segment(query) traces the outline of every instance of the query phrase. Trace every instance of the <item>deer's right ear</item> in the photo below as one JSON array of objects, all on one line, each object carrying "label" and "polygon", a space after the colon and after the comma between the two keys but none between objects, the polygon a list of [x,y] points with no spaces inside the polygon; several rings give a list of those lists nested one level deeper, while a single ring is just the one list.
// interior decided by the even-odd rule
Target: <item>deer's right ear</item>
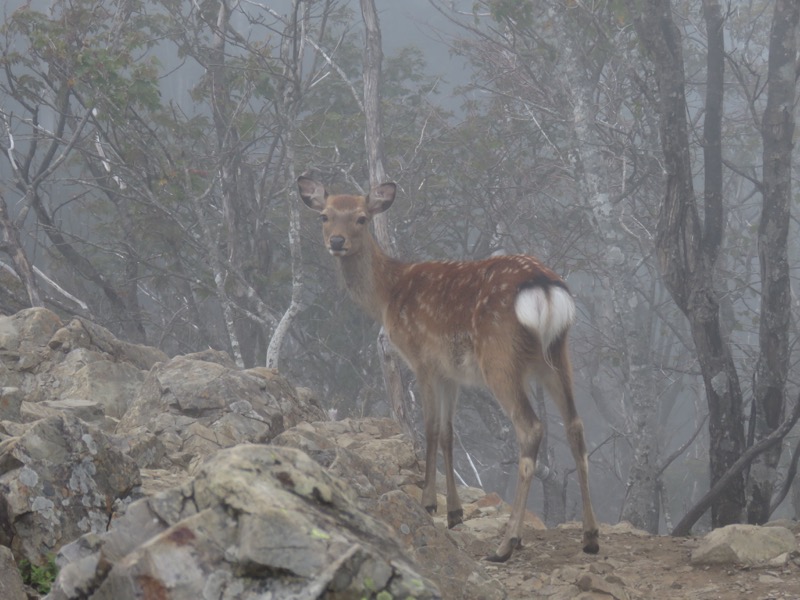
[{"label": "deer's right ear", "polygon": [[323,185],[305,176],[301,176],[297,178],[297,182],[301,198],[308,207],[318,212],[323,210],[325,206],[325,202],[327,195]]}]

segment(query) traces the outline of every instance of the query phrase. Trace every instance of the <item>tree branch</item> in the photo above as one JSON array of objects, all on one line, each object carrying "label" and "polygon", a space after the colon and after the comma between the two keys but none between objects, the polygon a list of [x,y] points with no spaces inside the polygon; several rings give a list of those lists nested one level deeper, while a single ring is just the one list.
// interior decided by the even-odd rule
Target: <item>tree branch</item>
[{"label": "tree branch", "polygon": [[684,536],[690,533],[692,527],[696,522],[722,493],[731,482],[742,473],[745,468],[758,456],[771,448],[785,437],[800,418],[800,394],[790,416],[782,422],[780,426],[769,435],[743,453],[717,481],[695,506],[691,508],[670,533],[674,536]]}]

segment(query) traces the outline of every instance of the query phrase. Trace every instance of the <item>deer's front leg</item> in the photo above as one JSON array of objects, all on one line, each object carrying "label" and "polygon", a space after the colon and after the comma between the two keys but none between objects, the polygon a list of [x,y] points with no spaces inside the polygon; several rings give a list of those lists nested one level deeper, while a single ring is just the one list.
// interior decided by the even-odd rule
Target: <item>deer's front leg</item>
[{"label": "deer's front leg", "polygon": [[463,511],[456,487],[454,472],[453,453],[453,424],[454,414],[457,402],[458,388],[457,384],[449,381],[443,381],[438,387],[437,402],[440,414],[440,424],[439,441],[442,451],[444,462],[444,472],[446,480],[447,506],[447,518],[448,528],[452,528],[463,522]]},{"label": "deer's front leg", "polygon": [[434,383],[431,377],[423,373],[418,372],[418,381],[421,387],[426,445],[425,474],[425,480],[422,493],[422,506],[431,514],[435,513],[437,509],[436,482],[437,459],[440,431],[440,412],[437,406],[437,396]]}]

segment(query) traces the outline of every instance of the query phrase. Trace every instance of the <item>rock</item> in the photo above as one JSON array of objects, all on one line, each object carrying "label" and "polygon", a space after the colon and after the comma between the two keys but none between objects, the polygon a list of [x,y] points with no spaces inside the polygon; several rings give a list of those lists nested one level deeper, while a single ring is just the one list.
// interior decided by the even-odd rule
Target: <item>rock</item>
[{"label": "rock", "polygon": [[[0,380],[5,385],[19,388],[26,404],[80,400],[95,403],[102,408],[106,417],[117,419],[125,412],[144,378],[145,371],[157,362],[167,360],[166,354],[157,349],[119,341],[106,329],[82,319],[74,319],[65,326],[55,314],[43,308],[22,310],[11,317],[0,317]],[[31,420],[43,416],[23,407],[21,418]]]},{"label": "rock", "polygon": [[506,598],[502,586],[486,572],[482,565],[460,550],[446,527],[434,525],[434,521],[421,505],[410,496],[397,489],[382,495],[370,513],[390,525],[404,545],[406,550],[419,566],[421,573],[435,582],[445,598],[456,600],[492,600]]},{"label": "rock", "polygon": [[87,422],[95,423],[99,421],[103,421],[105,414],[101,405],[94,401],[76,398],[67,398],[62,400],[49,400],[39,403],[38,407],[45,407],[52,410],[51,416],[56,416],[62,413],[69,413],[81,420]]},{"label": "rock", "polygon": [[417,484],[421,478],[420,465],[411,442],[402,432],[398,424],[390,419],[367,418],[358,420],[324,421],[304,423],[277,436],[272,443],[301,449],[332,472],[348,481],[356,490],[361,499],[377,499],[380,495],[412,483]]},{"label": "rock", "polygon": [[29,308],[10,316],[0,318],[0,360],[3,364],[2,373],[2,381],[5,386],[20,388],[24,396],[28,396],[28,385],[32,378],[29,373],[47,358],[47,343],[55,331],[62,326],[60,319],[52,312],[43,308]]},{"label": "rock", "polygon": [[[347,481],[358,495],[358,505],[366,512],[390,525],[424,575],[436,582],[444,597],[456,599],[492,599],[505,597],[501,584],[491,578],[482,566],[463,551],[457,542],[468,545],[474,540],[461,540],[463,532],[449,532],[444,524],[437,524],[419,503],[420,490],[417,484],[422,480],[421,465],[414,452],[413,444],[394,420],[380,418],[303,423],[278,435],[271,443],[301,449],[329,471]],[[485,492],[472,488],[458,488],[470,502],[486,496]],[[505,517],[496,523],[495,534],[505,526]],[[468,521],[463,528],[469,529]]]},{"label": "rock", "polygon": [[0,351],[19,354],[38,350],[45,347],[56,331],[64,325],[56,314],[44,308],[29,308],[7,317],[0,317]]},{"label": "rock", "polygon": [[721,564],[732,563],[752,566],[766,563],[784,553],[796,551],[797,544],[794,534],[783,526],[761,527],[753,525],[734,524],[713,530],[704,537],[700,545],[691,554],[691,564]]},{"label": "rock", "polygon": [[388,526],[358,510],[353,490],[297,449],[247,444],[220,451],[198,468],[192,482],[136,502],[100,536],[87,536],[62,550],[57,561],[61,569],[48,600],[83,598],[94,600],[125,600],[137,598],[168,598],[172,600],[284,598],[441,598],[434,584],[419,573]]},{"label": "rock", "polygon": [[156,363],[168,360],[167,354],[156,348],[125,342],[118,339],[106,328],[81,318],[76,318],[54,333],[47,344],[50,349],[61,352],[65,354],[79,348],[99,351],[108,356],[111,361],[119,363],[127,362],[141,370],[148,370]]},{"label": "rock", "polygon": [[27,600],[28,598],[23,581],[12,553],[10,549],[4,546],[0,546],[0,597],[4,600]]},{"label": "rock", "polygon": [[104,415],[118,419],[122,417],[135,398],[146,376],[146,372],[128,362],[114,362],[107,360],[99,360],[89,363],[74,371],[68,379],[68,384],[61,393],[62,398],[69,399],[80,399],[97,403]]},{"label": "rock", "polygon": [[19,389],[15,387],[0,387],[0,421],[6,420],[11,421],[19,421],[20,417],[20,411],[23,399],[23,395]]},{"label": "rock", "polygon": [[10,547],[17,557],[23,557],[40,566],[64,544],[87,532],[104,531],[113,513],[115,501],[127,495],[140,481],[137,465],[115,448],[105,434],[69,414],[39,420],[18,437],[9,438],[0,443],[0,544]]},{"label": "rock", "polygon": [[575,581],[575,585],[583,592],[600,595],[604,597],[607,596],[616,600],[628,600],[630,596],[624,588],[620,581],[611,576],[605,578],[593,573],[585,573]]},{"label": "rock", "polygon": [[[246,442],[266,443],[287,428],[305,420],[318,420],[324,415],[317,405],[299,403],[291,387],[283,378],[270,371],[253,369],[244,371],[223,364],[184,357],[178,357],[157,365],[149,372],[136,397],[116,428],[117,433],[124,436],[145,430],[159,438],[165,449],[168,463],[181,468],[195,467],[206,457],[223,448]],[[165,465],[139,462],[141,467],[160,467]]]}]

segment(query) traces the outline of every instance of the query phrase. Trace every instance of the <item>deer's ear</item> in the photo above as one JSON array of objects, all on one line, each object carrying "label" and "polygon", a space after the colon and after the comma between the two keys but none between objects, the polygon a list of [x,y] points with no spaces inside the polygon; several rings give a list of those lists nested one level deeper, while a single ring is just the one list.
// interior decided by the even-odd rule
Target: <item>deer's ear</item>
[{"label": "deer's ear", "polygon": [[297,180],[298,187],[301,198],[308,207],[318,212],[323,210],[325,206],[325,202],[327,195],[323,185],[305,176],[299,176]]},{"label": "deer's ear", "polygon": [[373,215],[380,213],[388,209],[392,204],[395,198],[396,190],[396,184],[392,182],[383,183],[373,190],[367,197],[367,207],[370,214]]}]

